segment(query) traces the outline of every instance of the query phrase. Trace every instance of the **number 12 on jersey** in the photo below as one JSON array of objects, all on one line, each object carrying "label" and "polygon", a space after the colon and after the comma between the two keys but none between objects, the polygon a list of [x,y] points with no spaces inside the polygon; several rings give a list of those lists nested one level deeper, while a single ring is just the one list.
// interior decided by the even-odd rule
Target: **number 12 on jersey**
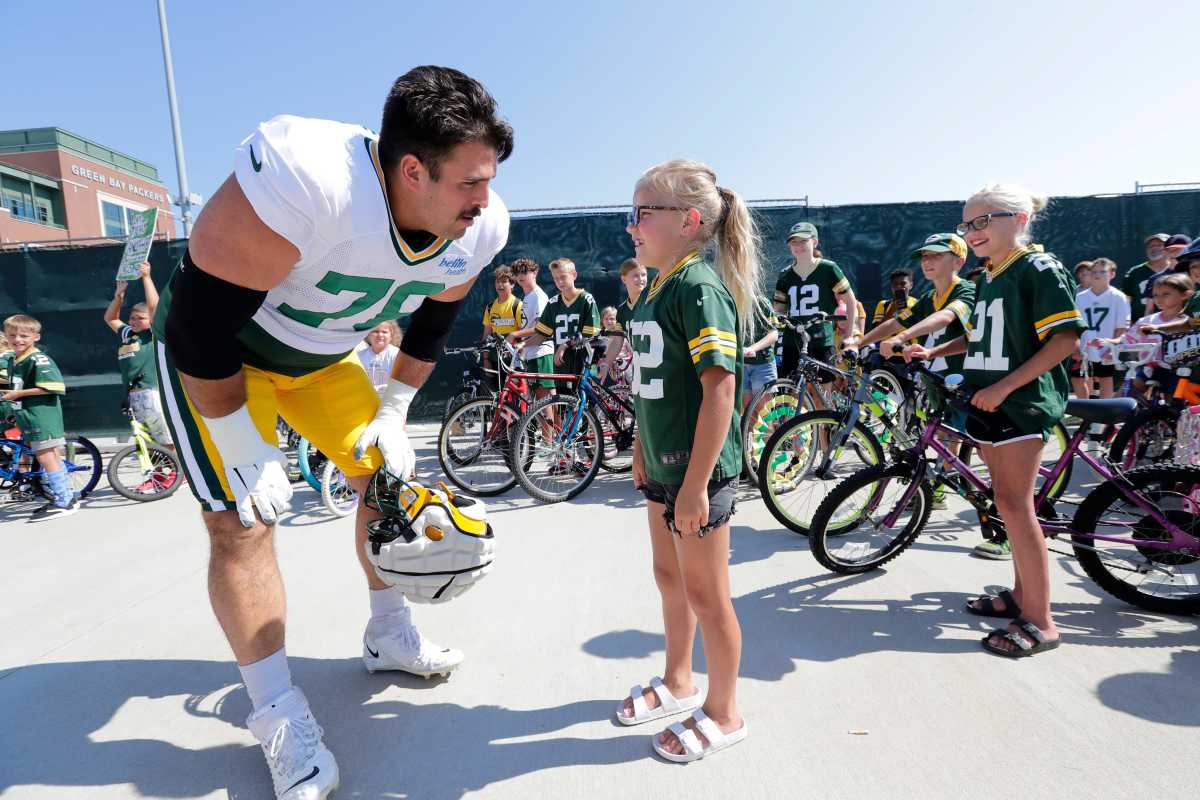
[{"label": "number 12 on jersey", "polygon": [[988,371],[1007,371],[1011,368],[1009,358],[1004,355],[1004,327],[1005,323],[1002,298],[989,301],[978,300],[975,306],[973,322],[969,337],[968,350],[972,344],[987,339],[985,350],[972,353],[965,358],[963,364],[964,369]]},{"label": "number 12 on jersey", "polygon": [[663,331],[656,321],[632,321],[630,325],[631,346],[633,351],[633,380],[631,389],[633,394],[647,400],[663,399],[664,395],[663,378],[646,379],[643,371],[656,369],[662,365],[664,353]]}]

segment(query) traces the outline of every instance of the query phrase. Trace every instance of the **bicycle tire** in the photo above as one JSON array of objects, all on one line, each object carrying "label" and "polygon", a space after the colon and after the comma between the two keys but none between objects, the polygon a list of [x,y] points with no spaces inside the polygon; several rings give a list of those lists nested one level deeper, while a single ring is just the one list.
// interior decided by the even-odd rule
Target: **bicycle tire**
[{"label": "bicycle tire", "polygon": [[[866,529],[863,522],[872,519],[870,511],[880,505],[889,483],[895,481],[899,487],[906,487],[913,478],[911,465],[898,463],[888,465],[882,464],[863,469],[838,484],[824,500],[814,516],[809,535],[810,550],[819,563],[834,572],[841,574],[857,574],[876,569],[895,558],[912,544],[928,522],[932,506],[932,489],[927,481],[922,480],[910,503],[910,508],[915,505],[907,522],[871,557],[863,558],[864,551],[850,535],[854,529]],[[871,490],[861,511],[849,516],[854,520],[851,528],[844,527],[834,539],[838,549],[832,549],[828,529],[829,522],[841,506],[853,500],[858,492]],[[890,513],[890,507],[877,515],[880,519]],[[879,488],[870,489],[873,484]]]},{"label": "bicycle tire", "polygon": [[327,460],[322,470],[321,479],[321,496],[326,509],[339,518],[348,516],[356,511],[359,503],[359,498],[357,494],[350,486],[346,477],[332,460]]},{"label": "bicycle tire", "polygon": [[[97,485],[103,471],[103,461],[99,450],[94,443],[82,436],[68,436],[63,447],[65,457],[64,462],[68,470],[68,478],[75,496],[80,499],[87,497]],[[40,479],[33,482],[39,494],[46,499],[53,500],[53,495]]]},{"label": "bicycle tire", "polygon": [[[108,481],[113,490],[127,499],[139,502],[151,502],[164,499],[175,493],[184,481],[177,456],[168,449],[155,443],[147,442],[146,448],[153,467],[150,475],[142,472],[139,456],[139,450],[136,444],[124,448],[111,456],[106,471]],[[120,476],[126,461],[131,459],[134,469],[132,473],[140,479],[138,484],[131,489]],[[170,470],[175,476],[173,480],[160,480],[160,471]],[[151,484],[154,492],[143,492],[138,490],[147,484]]]},{"label": "bicycle tire", "polygon": [[[795,416],[776,429],[765,446],[755,474],[764,503],[778,522],[794,533],[808,535],[813,512],[825,498],[813,499],[812,493],[820,488],[815,482],[831,482],[826,488],[831,490],[833,481],[855,473],[864,466],[882,464],[885,459],[883,447],[873,432],[861,421],[857,421],[836,464],[831,465],[836,472],[828,477],[818,478],[812,471],[825,452],[819,446],[821,428],[830,436],[844,425],[841,414],[829,411],[812,411]],[[856,465],[841,461],[841,455],[858,458]],[[802,498],[797,493],[806,481],[812,481]],[[797,456],[797,440],[801,437],[804,450]],[[808,446],[809,441],[817,443],[817,447]],[[845,463],[847,468],[839,469]]]},{"label": "bicycle tire", "polygon": [[297,447],[297,466],[304,481],[317,492],[321,491],[320,473],[328,459],[315,448],[311,444],[306,438],[300,437]]},{"label": "bicycle tire", "polygon": [[[1162,567],[1196,565],[1184,583],[1196,591],[1173,597],[1165,597],[1143,591],[1150,577],[1161,573],[1156,570],[1142,572],[1139,568],[1110,566],[1094,548],[1114,547],[1118,544],[1095,539],[1087,534],[1094,534],[1101,523],[1112,528],[1118,520],[1112,509],[1125,498],[1111,479],[1091,490],[1080,506],[1071,525],[1073,550],[1082,569],[1104,591],[1125,602],[1150,611],[1177,614],[1200,614],[1200,557],[1190,553],[1144,549],[1133,545],[1129,546],[1148,562]],[[1196,512],[1196,499],[1200,486],[1200,468],[1175,465],[1150,465],[1125,472],[1124,476],[1134,487],[1173,521],[1194,536],[1200,536],[1200,516]],[[1164,534],[1160,527],[1145,515],[1130,526],[1143,538],[1154,538],[1155,533]],[[1137,586],[1122,579],[1117,572],[1144,577]]]},{"label": "bicycle tire", "polygon": [[[497,423],[495,414],[500,407],[491,399],[477,398],[461,405],[443,422],[438,435],[438,458],[443,472],[451,482],[467,493],[479,496],[495,496],[510,490],[518,482],[509,464],[509,455],[512,409],[504,408]],[[472,467],[482,467],[485,471],[480,475],[468,470]],[[493,434],[494,425],[504,426]]]},{"label": "bicycle tire", "polygon": [[[593,409],[586,408],[577,416],[579,398],[573,395],[551,395],[532,404],[515,426],[512,441],[520,443],[510,461],[518,482],[530,496],[543,503],[556,503],[572,499],[588,488],[596,476],[603,458],[604,439],[603,428]],[[570,442],[559,441],[560,427],[550,420],[544,421],[554,436],[548,442],[542,426],[543,412],[552,406],[558,406],[563,420],[570,418],[579,419],[579,428],[572,434]],[[547,479],[562,477],[561,485],[551,489]]]},{"label": "bicycle tire", "polygon": [[1125,469],[1129,469],[1171,461],[1174,456],[1179,409],[1170,405],[1157,405],[1139,411],[1131,418],[1122,424],[1112,441],[1109,452],[1109,460]]},{"label": "bicycle tire", "polygon": [[779,378],[765,385],[751,400],[743,412],[741,423],[743,464],[745,471],[757,481],[758,464],[767,441],[777,428],[788,419],[806,411],[814,410],[808,394],[789,378]]}]

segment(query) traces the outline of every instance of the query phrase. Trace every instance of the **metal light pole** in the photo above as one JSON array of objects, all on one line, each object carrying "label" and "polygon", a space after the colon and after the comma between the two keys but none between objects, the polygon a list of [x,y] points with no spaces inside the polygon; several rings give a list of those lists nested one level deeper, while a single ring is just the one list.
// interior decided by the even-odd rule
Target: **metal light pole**
[{"label": "metal light pole", "polygon": [[165,73],[167,88],[179,187],[179,195],[175,202],[181,208],[184,237],[190,236],[192,220],[191,208],[193,204],[189,192],[174,81],[173,68],[164,3],[164,0],[157,0]]}]

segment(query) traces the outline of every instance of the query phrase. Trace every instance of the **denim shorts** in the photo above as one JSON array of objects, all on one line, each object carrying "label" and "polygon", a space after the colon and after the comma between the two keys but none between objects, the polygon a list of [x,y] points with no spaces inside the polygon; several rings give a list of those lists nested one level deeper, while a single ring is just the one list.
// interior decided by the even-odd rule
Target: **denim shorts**
[{"label": "denim shorts", "polygon": [[753,395],[769,383],[777,378],[776,363],[772,360],[762,364],[745,364],[743,378],[743,392]]},{"label": "denim shorts", "polygon": [[[736,511],[736,496],[738,485],[738,477],[733,477],[709,482],[707,488],[709,503],[708,522],[699,529],[699,537],[703,538],[708,532],[727,523]],[[677,535],[683,536],[675,526],[674,519],[675,503],[682,484],[666,484],[648,479],[639,489],[648,501],[665,505],[663,516],[669,530]]]}]

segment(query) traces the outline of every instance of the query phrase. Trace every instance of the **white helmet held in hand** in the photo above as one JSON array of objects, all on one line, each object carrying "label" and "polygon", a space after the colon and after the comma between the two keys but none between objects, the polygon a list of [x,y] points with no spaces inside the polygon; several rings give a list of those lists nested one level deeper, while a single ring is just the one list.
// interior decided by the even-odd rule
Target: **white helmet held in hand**
[{"label": "white helmet held in hand", "polygon": [[368,523],[367,556],[381,580],[400,589],[410,601],[421,603],[446,602],[466,592],[491,571],[495,542],[491,527],[486,521],[486,509],[481,501],[455,494],[442,483],[435,490],[400,478],[383,467],[372,478],[364,498],[365,506],[384,515]]}]

